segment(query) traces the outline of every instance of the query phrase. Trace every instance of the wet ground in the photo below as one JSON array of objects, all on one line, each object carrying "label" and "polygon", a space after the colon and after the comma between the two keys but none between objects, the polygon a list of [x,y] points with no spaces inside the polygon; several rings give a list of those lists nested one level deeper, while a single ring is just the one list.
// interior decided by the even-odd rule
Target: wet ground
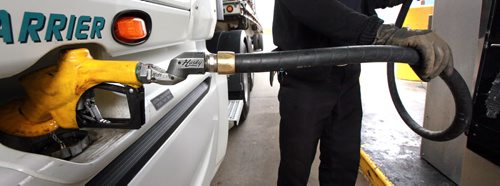
[{"label": "wet ground", "polygon": [[[455,184],[436,170],[428,163],[420,157],[420,150],[421,138],[410,130],[399,117],[390,97],[386,83],[386,64],[364,64],[362,74],[360,79],[362,90],[363,109],[362,148],[381,169],[384,174],[396,185],[453,185]],[[417,123],[423,123],[423,114],[425,106],[426,84],[421,82],[398,80],[397,83],[400,95],[405,107]]]}]

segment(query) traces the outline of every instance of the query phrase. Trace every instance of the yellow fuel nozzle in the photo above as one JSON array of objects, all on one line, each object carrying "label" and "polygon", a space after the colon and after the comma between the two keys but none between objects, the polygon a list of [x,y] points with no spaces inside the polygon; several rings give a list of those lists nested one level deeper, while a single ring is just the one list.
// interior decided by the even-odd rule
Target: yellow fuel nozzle
[{"label": "yellow fuel nozzle", "polygon": [[27,137],[33,137],[47,134],[55,130],[60,127],[65,128],[78,128],[75,110],[80,97],[87,90],[101,83],[108,82],[112,82],[124,84],[134,87],[139,87],[143,84],[137,79],[136,71],[139,61],[121,61],[99,60],[93,59],[88,50],[84,49],[76,49],[67,51],[60,59],[57,66],[53,66],[40,70],[21,78],[21,82],[27,93],[27,97],[21,100],[14,101],[5,105],[0,108],[0,130],[8,134]]}]

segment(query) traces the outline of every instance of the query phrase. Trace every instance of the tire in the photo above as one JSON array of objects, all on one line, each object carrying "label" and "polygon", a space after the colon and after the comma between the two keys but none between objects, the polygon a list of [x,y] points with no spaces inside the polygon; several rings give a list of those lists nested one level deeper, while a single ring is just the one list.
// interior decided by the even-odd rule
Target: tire
[{"label": "tire", "polygon": [[[243,89],[240,93],[240,99],[243,99],[244,103],[244,104],[240,118],[239,123],[239,125],[243,124],[247,117],[249,112],[250,106],[250,94],[251,90],[253,87],[253,82],[252,73],[245,73],[241,74],[241,83],[243,87]],[[240,52],[241,53],[248,53],[248,46],[245,42],[244,47]]]},{"label": "tire", "polygon": [[252,38],[252,42],[254,51],[263,51],[263,38],[261,34],[255,34]]},{"label": "tire", "polygon": [[258,45],[259,43],[258,48],[263,51],[264,47],[263,46],[263,36],[260,34],[258,34]]},{"label": "tire", "polygon": [[213,36],[210,40],[206,40],[206,47],[209,52],[214,53],[218,53],[216,52],[220,49],[218,49],[219,38],[222,32],[215,32]]},{"label": "tire", "polygon": [[[210,52],[215,53],[218,51],[232,51],[236,53],[247,53],[253,51],[253,48],[251,48],[251,38],[247,36],[245,30],[231,30],[231,31],[215,33],[213,38],[207,41],[207,47]],[[237,99],[243,100],[244,102],[243,110],[242,111],[239,124],[243,124],[247,117],[250,107],[250,92],[253,87],[253,73],[244,73],[242,74],[236,74],[228,76],[228,95],[230,100]]]}]

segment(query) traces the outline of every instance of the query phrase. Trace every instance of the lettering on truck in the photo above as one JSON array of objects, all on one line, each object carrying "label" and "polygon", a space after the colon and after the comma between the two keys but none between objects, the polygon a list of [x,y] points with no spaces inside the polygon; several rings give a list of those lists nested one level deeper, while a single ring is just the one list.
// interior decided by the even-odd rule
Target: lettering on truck
[{"label": "lettering on truck", "polygon": [[[76,38],[77,40],[98,39],[102,38],[101,32],[104,28],[105,24],[105,18],[98,16],[91,16],[83,15],[79,16],[71,15],[68,16],[63,14],[51,13],[47,16],[42,13],[36,12],[24,12],[21,25],[20,30],[16,32],[12,29],[12,22],[11,15],[5,10],[0,10],[0,38],[2,38],[4,43],[9,44],[13,44],[14,42],[15,36],[17,36],[17,42],[22,43],[27,43],[28,39],[36,43],[40,43],[42,39],[48,42],[65,40],[70,41]],[[43,34],[42,30],[45,30],[45,34]],[[13,34],[18,33],[18,36]]]}]

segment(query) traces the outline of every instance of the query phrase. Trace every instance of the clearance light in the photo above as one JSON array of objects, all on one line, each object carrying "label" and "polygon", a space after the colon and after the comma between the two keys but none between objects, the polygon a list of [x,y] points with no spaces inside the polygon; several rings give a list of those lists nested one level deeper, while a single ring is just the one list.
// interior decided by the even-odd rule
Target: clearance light
[{"label": "clearance light", "polygon": [[226,11],[230,13],[233,12],[234,9],[232,5],[228,5],[226,8]]},{"label": "clearance light", "polygon": [[116,38],[122,42],[127,43],[135,43],[144,39],[147,37],[147,31],[145,22],[143,19],[136,17],[120,17],[115,23],[115,29],[114,31]]}]

